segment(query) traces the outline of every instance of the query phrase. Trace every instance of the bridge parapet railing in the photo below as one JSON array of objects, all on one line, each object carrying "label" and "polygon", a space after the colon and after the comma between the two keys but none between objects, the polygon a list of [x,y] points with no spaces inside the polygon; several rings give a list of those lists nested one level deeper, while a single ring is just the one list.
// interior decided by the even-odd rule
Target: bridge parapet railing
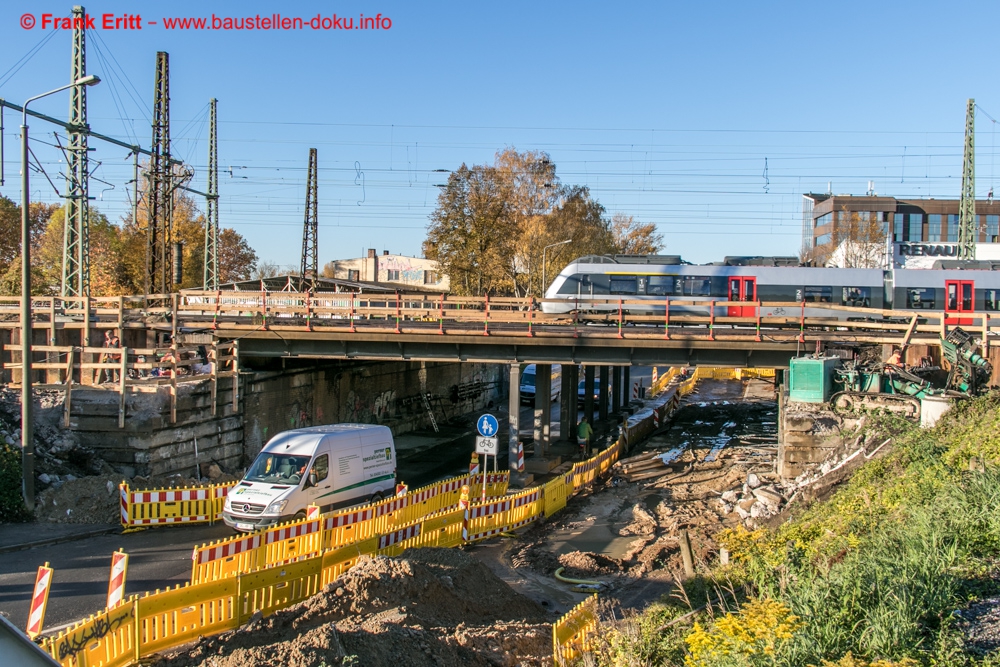
[{"label": "bridge parapet railing", "polygon": [[[765,329],[797,329],[801,339],[805,332],[835,328],[842,331],[862,331],[872,336],[910,336],[925,334],[938,338],[957,314],[922,310],[888,310],[824,302],[800,301],[778,302],[740,301],[706,298],[667,298],[655,300],[620,297],[582,297],[571,299],[507,298],[417,294],[331,294],[247,292],[190,292],[185,292],[178,305],[178,315],[190,320],[211,317],[217,325],[220,320],[232,327],[349,327],[351,331],[374,328],[390,329],[398,333],[427,332],[428,323],[437,323],[439,333],[469,332],[469,324],[490,334],[490,325],[524,325],[523,335],[535,335],[537,326],[562,327],[599,323],[618,326],[618,337],[645,337],[660,335],[648,329],[651,325],[667,339],[694,334],[714,339],[715,335],[754,334],[759,342]],[[960,315],[966,323],[986,335],[1000,331],[1000,313],[979,312]],[[606,336],[608,331],[574,329],[575,335]],[[542,310],[549,303],[562,311],[548,314]]]}]

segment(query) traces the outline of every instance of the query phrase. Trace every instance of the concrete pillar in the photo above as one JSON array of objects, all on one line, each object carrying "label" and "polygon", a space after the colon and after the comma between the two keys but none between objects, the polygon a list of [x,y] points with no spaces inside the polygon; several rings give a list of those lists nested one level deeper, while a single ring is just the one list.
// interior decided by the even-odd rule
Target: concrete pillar
[{"label": "concrete pillar", "polygon": [[518,472],[518,453],[520,422],[520,401],[519,390],[520,366],[517,362],[509,365],[509,395],[508,408],[509,412],[508,421],[509,431],[508,440],[509,468],[512,473]]},{"label": "concrete pillar", "polygon": [[583,413],[593,425],[594,419],[594,402],[595,366],[589,365],[584,367],[584,375],[585,389]]},{"label": "concrete pillar", "polygon": [[627,406],[632,399],[632,385],[630,375],[630,366],[622,366],[623,382],[623,392],[622,405]]},{"label": "concrete pillar", "polygon": [[611,397],[612,405],[611,410],[612,414],[618,413],[623,405],[622,376],[622,367],[618,366],[612,366],[612,383]]},{"label": "concrete pillar", "polygon": [[534,431],[535,455],[544,457],[548,456],[551,437],[551,364],[536,364],[536,375],[534,421]]},{"label": "concrete pillar", "polygon": [[560,377],[561,384],[560,391],[560,441],[568,442],[572,440],[576,412],[575,407],[576,393],[573,389],[573,370],[575,366],[562,363]]},{"label": "concrete pillar", "polygon": [[598,416],[599,420],[606,420],[608,416],[608,410],[609,374],[607,366],[600,366],[599,377],[599,393]]}]

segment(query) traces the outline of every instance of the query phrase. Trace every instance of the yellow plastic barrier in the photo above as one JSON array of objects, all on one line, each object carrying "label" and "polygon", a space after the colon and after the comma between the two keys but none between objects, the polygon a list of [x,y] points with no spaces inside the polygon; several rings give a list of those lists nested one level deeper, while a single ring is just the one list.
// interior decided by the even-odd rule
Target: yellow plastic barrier
[{"label": "yellow plastic barrier", "polygon": [[43,639],[41,646],[58,662],[67,667],[88,667],[92,666],[117,667],[132,664],[137,659],[135,606],[137,599],[134,595],[112,609],[89,617],[75,626],[52,637]]},{"label": "yellow plastic barrier", "polygon": [[341,546],[324,552],[321,562],[321,586],[327,586],[337,579],[345,572],[362,560],[371,556],[377,549],[377,538],[369,538],[354,543]]},{"label": "yellow plastic barrier", "polygon": [[235,580],[239,586],[239,596],[237,602],[237,609],[240,625],[246,622],[259,610],[265,617],[278,610],[311,597],[320,590],[322,555],[242,575]]},{"label": "yellow plastic barrier", "polygon": [[214,634],[238,627],[241,623],[235,611],[239,584],[237,579],[225,579],[218,581],[185,586],[149,594],[136,600],[136,612],[138,628],[138,641],[141,655],[146,655],[174,647],[194,640],[201,636]]},{"label": "yellow plastic barrier", "polygon": [[564,476],[559,476],[545,484],[543,488],[544,506],[544,514],[547,518],[565,507],[567,500],[567,490]]},{"label": "yellow plastic barrier", "polygon": [[472,498],[481,498],[482,486],[485,479],[487,498],[502,497],[508,489],[509,472],[499,472],[454,478],[409,492],[403,496],[391,498],[372,504],[325,514],[314,520],[304,519],[274,526],[248,536],[236,536],[194,548],[191,582],[196,583],[231,576],[295,559],[319,554],[326,550],[378,535],[392,533],[397,527],[410,525],[423,517],[456,507],[462,486],[469,485]]},{"label": "yellow plastic barrier", "polygon": [[553,654],[555,665],[560,667],[581,656],[588,647],[588,638],[596,633],[598,627],[597,606],[597,595],[595,594],[582,602],[561,618],[553,626]]}]

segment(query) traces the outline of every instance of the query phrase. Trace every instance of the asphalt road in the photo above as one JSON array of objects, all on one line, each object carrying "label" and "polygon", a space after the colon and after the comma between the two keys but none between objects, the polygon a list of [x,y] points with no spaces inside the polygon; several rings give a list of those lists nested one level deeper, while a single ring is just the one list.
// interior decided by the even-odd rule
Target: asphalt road
[{"label": "asphalt road", "polygon": [[[165,588],[188,581],[191,573],[191,553],[196,545],[231,536],[234,532],[223,524],[216,525],[172,526],[126,534],[110,534],[0,555],[0,611],[19,627],[25,627],[33,583],[38,566],[47,561],[55,571],[44,626],[48,632],[102,610],[106,601],[111,554],[122,547],[130,556],[126,588],[126,595]],[[456,439],[449,443],[399,452],[399,477],[415,488],[468,471],[469,457],[474,448],[474,433],[456,432]],[[651,368],[632,368],[632,381],[644,378],[644,386],[649,386]],[[530,429],[534,413],[531,407],[522,406],[520,413],[522,426]],[[502,446],[497,469],[507,469],[506,448]],[[559,403],[552,405],[552,421],[558,425]],[[506,423],[501,421],[501,442],[506,440]]]},{"label": "asphalt road", "polygon": [[[25,550],[0,554],[0,610],[18,627],[25,628],[33,583],[38,567],[48,561],[54,572],[44,627],[47,632],[101,610],[105,606],[112,553],[121,548],[130,555],[126,584],[126,595],[162,589],[190,580],[192,548],[203,543],[232,536],[234,532],[223,524],[213,525],[169,526],[125,534],[110,534]],[[474,435],[470,432],[463,438],[461,430],[453,443],[399,452],[399,477],[415,488],[468,471],[469,453],[474,449]],[[25,541],[31,541],[31,535],[25,535]]]}]

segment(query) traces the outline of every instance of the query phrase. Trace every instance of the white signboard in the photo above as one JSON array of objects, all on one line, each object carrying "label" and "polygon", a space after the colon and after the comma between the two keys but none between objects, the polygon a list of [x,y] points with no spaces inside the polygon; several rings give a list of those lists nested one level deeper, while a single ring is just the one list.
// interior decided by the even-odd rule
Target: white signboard
[{"label": "white signboard", "polygon": [[492,456],[496,456],[498,451],[498,437],[491,437],[477,436],[475,449],[476,453]]}]

